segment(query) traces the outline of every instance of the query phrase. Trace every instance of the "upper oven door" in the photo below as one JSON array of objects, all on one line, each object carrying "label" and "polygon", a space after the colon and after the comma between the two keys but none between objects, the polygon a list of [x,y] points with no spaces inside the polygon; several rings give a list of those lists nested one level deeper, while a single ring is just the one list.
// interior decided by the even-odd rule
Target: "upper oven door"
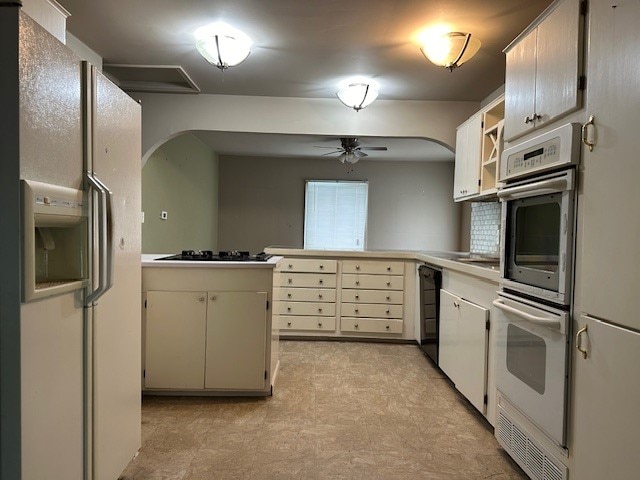
[{"label": "upper oven door", "polygon": [[566,446],[565,422],[567,383],[569,313],[503,294],[492,303],[496,308],[496,384],[501,393],[526,416],[560,446]]},{"label": "upper oven door", "polygon": [[570,301],[573,241],[574,207],[575,203],[574,186],[574,170],[569,170],[557,174],[540,177],[533,181],[520,183],[502,189],[498,194],[503,204],[502,220],[503,260],[503,270],[502,274],[504,285],[508,288],[559,303],[566,304]]}]

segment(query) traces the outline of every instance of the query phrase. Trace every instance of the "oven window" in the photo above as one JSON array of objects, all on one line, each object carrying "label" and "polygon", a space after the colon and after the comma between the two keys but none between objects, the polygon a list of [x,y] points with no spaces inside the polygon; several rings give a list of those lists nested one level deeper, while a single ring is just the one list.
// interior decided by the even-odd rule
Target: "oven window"
[{"label": "oven window", "polygon": [[553,194],[545,198],[549,202],[541,203],[533,203],[529,204],[525,201],[516,206],[515,217],[515,242],[514,261],[517,266],[526,267],[547,272],[557,272],[559,264],[559,257],[561,214],[561,207]]},{"label": "oven window", "polygon": [[513,324],[508,324],[507,333],[506,364],[508,371],[541,395],[545,393],[545,383],[546,361],[547,354],[546,349],[546,345],[543,339]]}]

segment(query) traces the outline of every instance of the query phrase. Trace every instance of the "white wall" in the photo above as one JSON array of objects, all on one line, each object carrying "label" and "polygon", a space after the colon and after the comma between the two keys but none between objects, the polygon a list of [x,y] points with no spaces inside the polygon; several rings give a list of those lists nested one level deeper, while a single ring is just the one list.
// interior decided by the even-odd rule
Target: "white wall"
[{"label": "white wall", "polygon": [[139,93],[132,96],[142,101],[143,115],[143,163],[156,148],[170,138],[185,131],[200,130],[269,133],[322,135],[335,137],[346,136],[377,136],[426,138],[451,147],[455,145],[456,127],[479,109],[479,102],[447,102],[378,100],[364,110],[357,112],[344,106],[336,99],[275,97],[200,94],[195,95]]},{"label": "white wall", "polygon": [[460,205],[452,201],[454,164],[450,162],[426,162],[360,161],[353,166],[353,172],[349,173],[350,168],[334,159],[310,159],[219,156],[219,230],[218,245],[221,250],[248,250],[254,253],[268,246],[278,245],[303,248],[304,186],[307,179],[369,180],[368,249],[458,250],[460,233]]},{"label": "white wall", "polygon": [[[145,220],[142,226],[142,253],[166,253],[179,252],[184,249],[217,250],[218,224],[218,157],[211,149],[192,134],[185,134],[171,140],[155,151],[142,170],[142,207],[145,214]],[[160,218],[161,211],[166,211],[169,215],[165,221]]]}]

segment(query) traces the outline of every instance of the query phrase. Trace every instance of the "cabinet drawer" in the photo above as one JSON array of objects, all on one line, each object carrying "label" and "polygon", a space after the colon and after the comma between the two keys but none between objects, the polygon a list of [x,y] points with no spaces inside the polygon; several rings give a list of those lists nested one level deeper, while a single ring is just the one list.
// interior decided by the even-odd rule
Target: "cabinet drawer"
[{"label": "cabinet drawer", "polygon": [[335,316],[335,303],[298,302],[279,301],[275,303],[275,313],[282,315],[292,315],[315,316]]},{"label": "cabinet drawer", "polygon": [[277,264],[275,271],[292,272],[327,273],[336,273],[337,269],[337,260],[311,259],[299,259],[285,258]]},{"label": "cabinet drawer", "polygon": [[295,288],[281,287],[283,288],[274,288],[273,295],[274,300],[301,302],[307,301],[318,302],[336,302],[336,289]]},{"label": "cabinet drawer", "polygon": [[274,273],[274,282],[275,286],[300,287],[313,287],[336,288],[336,275],[334,274],[293,273],[282,272]]},{"label": "cabinet drawer", "polygon": [[402,305],[404,300],[403,291],[366,290],[350,289],[341,290],[341,298],[342,302],[351,303],[358,303],[389,304]]},{"label": "cabinet drawer", "polygon": [[404,277],[397,275],[370,275],[342,274],[342,288],[366,289],[381,290],[403,290],[403,283]]},{"label": "cabinet drawer", "polygon": [[341,317],[341,332],[379,333],[402,334],[403,326],[402,320],[390,320],[366,318]]},{"label": "cabinet drawer", "polygon": [[363,261],[351,260],[344,260],[342,266],[342,273],[353,274],[359,273],[364,274],[371,274],[404,275],[404,263],[396,261],[375,261],[367,260]]},{"label": "cabinet drawer", "polygon": [[388,318],[403,318],[403,305],[368,304],[348,303],[343,303],[342,308],[341,315],[349,317],[359,317]]},{"label": "cabinet drawer", "polygon": [[276,317],[281,331],[293,330],[316,331],[335,331],[336,321],[335,317],[302,316],[301,317],[293,316],[281,315]]}]

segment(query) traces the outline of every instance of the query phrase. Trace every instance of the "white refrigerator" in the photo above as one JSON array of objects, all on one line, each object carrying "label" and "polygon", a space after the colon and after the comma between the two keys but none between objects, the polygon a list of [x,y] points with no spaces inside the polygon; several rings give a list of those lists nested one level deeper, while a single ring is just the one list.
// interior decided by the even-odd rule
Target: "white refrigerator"
[{"label": "white refrigerator", "polygon": [[[115,480],[140,448],[141,410],[141,270],[140,263],[141,229],[141,107],[100,73],[80,59],[15,5],[0,1],[0,64],[4,65],[0,87],[0,201],[6,214],[0,217],[0,348],[1,413],[0,478],[63,480],[78,479]],[[57,262],[79,263],[81,272],[78,289],[26,300],[25,279],[34,277],[24,269],[33,268],[33,256],[41,255],[38,245],[54,256],[64,248],[54,239],[57,227],[36,229],[36,252],[24,242],[30,233],[26,226],[27,196],[21,200],[23,179],[84,192],[80,204],[85,216],[84,248]],[[52,200],[46,196],[38,200],[42,206]]]}]

